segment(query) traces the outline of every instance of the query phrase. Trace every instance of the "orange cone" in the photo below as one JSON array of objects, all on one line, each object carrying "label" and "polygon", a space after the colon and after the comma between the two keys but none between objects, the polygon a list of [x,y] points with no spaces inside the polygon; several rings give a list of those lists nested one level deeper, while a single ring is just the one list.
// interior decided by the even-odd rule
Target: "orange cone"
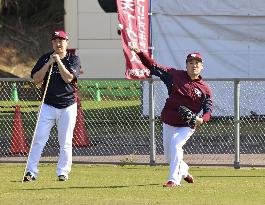
[{"label": "orange cone", "polygon": [[10,152],[13,154],[25,154],[29,152],[29,148],[27,146],[24,131],[21,114],[19,105],[16,105],[14,117],[12,135],[11,141],[11,145]]},{"label": "orange cone", "polygon": [[84,119],[83,111],[81,107],[81,103],[79,102],[78,101],[77,116],[76,123],[74,131],[73,140],[73,145],[76,146],[80,146],[84,147],[91,146],[91,142],[90,142],[87,131],[85,126]]}]

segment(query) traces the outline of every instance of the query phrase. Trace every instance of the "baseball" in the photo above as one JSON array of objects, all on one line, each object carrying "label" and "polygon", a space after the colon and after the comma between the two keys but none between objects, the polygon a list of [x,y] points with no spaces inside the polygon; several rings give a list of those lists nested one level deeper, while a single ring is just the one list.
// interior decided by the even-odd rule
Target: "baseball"
[{"label": "baseball", "polygon": [[118,30],[122,30],[123,29],[123,25],[122,24],[118,24],[117,27]]}]

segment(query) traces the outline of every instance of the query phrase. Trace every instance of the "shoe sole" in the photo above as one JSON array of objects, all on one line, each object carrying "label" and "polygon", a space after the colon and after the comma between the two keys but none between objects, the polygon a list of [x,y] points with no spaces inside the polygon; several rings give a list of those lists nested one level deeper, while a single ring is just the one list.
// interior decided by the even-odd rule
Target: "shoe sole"
[{"label": "shoe sole", "polygon": [[170,184],[170,185],[166,183],[167,184],[163,184],[163,187],[170,187],[168,188],[173,187],[178,187],[182,185],[180,184]]},{"label": "shoe sole", "polygon": [[173,187],[171,188],[175,187],[179,187],[181,185],[173,185],[169,186],[167,185],[163,185],[163,187],[169,187],[169,188]]}]

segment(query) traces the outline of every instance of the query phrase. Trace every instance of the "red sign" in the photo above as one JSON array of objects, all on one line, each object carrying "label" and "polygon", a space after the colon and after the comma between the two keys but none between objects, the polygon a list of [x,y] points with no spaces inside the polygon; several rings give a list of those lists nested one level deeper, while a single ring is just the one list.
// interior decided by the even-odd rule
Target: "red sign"
[{"label": "red sign", "polygon": [[138,57],[134,52],[130,51],[129,46],[138,47],[142,51],[150,54],[149,49],[149,18],[148,14],[149,6],[149,0],[116,0],[117,4],[118,12],[119,27],[121,34],[123,49],[126,61],[126,70],[125,74],[127,79],[138,79],[147,78],[150,72],[141,62]]}]

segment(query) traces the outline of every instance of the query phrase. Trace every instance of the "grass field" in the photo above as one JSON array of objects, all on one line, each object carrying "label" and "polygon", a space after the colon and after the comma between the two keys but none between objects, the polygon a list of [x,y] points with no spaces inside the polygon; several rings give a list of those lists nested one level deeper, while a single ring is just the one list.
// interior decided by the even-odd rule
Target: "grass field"
[{"label": "grass field", "polygon": [[73,165],[70,180],[63,182],[58,182],[55,174],[56,164],[40,164],[40,170],[39,177],[37,181],[30,183],[21,183],[21,178],[24,171],[24,164],[0,164],[0,178],[1,182],[0,187],[0,204],[7,205],[12,204],[28,205],[51,204],[55,205],[62,204],[66,205],[105,204],[153,204],[212,205],[247,205],[251,204],[260,205],[264,204],[265,200],[265,169],[244,169],[236,170],[232,168],[215,168],[193,167],[189,170],[195,177],[195,184],[190,184],[183,182],[181,187],[171,188],[165,188],[161,186],[167,178],[168,166],[158,166],[154,167],[144,166],[81,165]]},{"label": "grass field", "polygon": [[142,92],[141,89],[141,82],[139,81],[101,81],[103,80],[97,81],[93,80],[91,81],[83,80],[79,80],[78,84],[79,90],[79,92],[83,92],[91,94],[100,91],[101,94],[110,96],[123,97],[140,97]]}]

